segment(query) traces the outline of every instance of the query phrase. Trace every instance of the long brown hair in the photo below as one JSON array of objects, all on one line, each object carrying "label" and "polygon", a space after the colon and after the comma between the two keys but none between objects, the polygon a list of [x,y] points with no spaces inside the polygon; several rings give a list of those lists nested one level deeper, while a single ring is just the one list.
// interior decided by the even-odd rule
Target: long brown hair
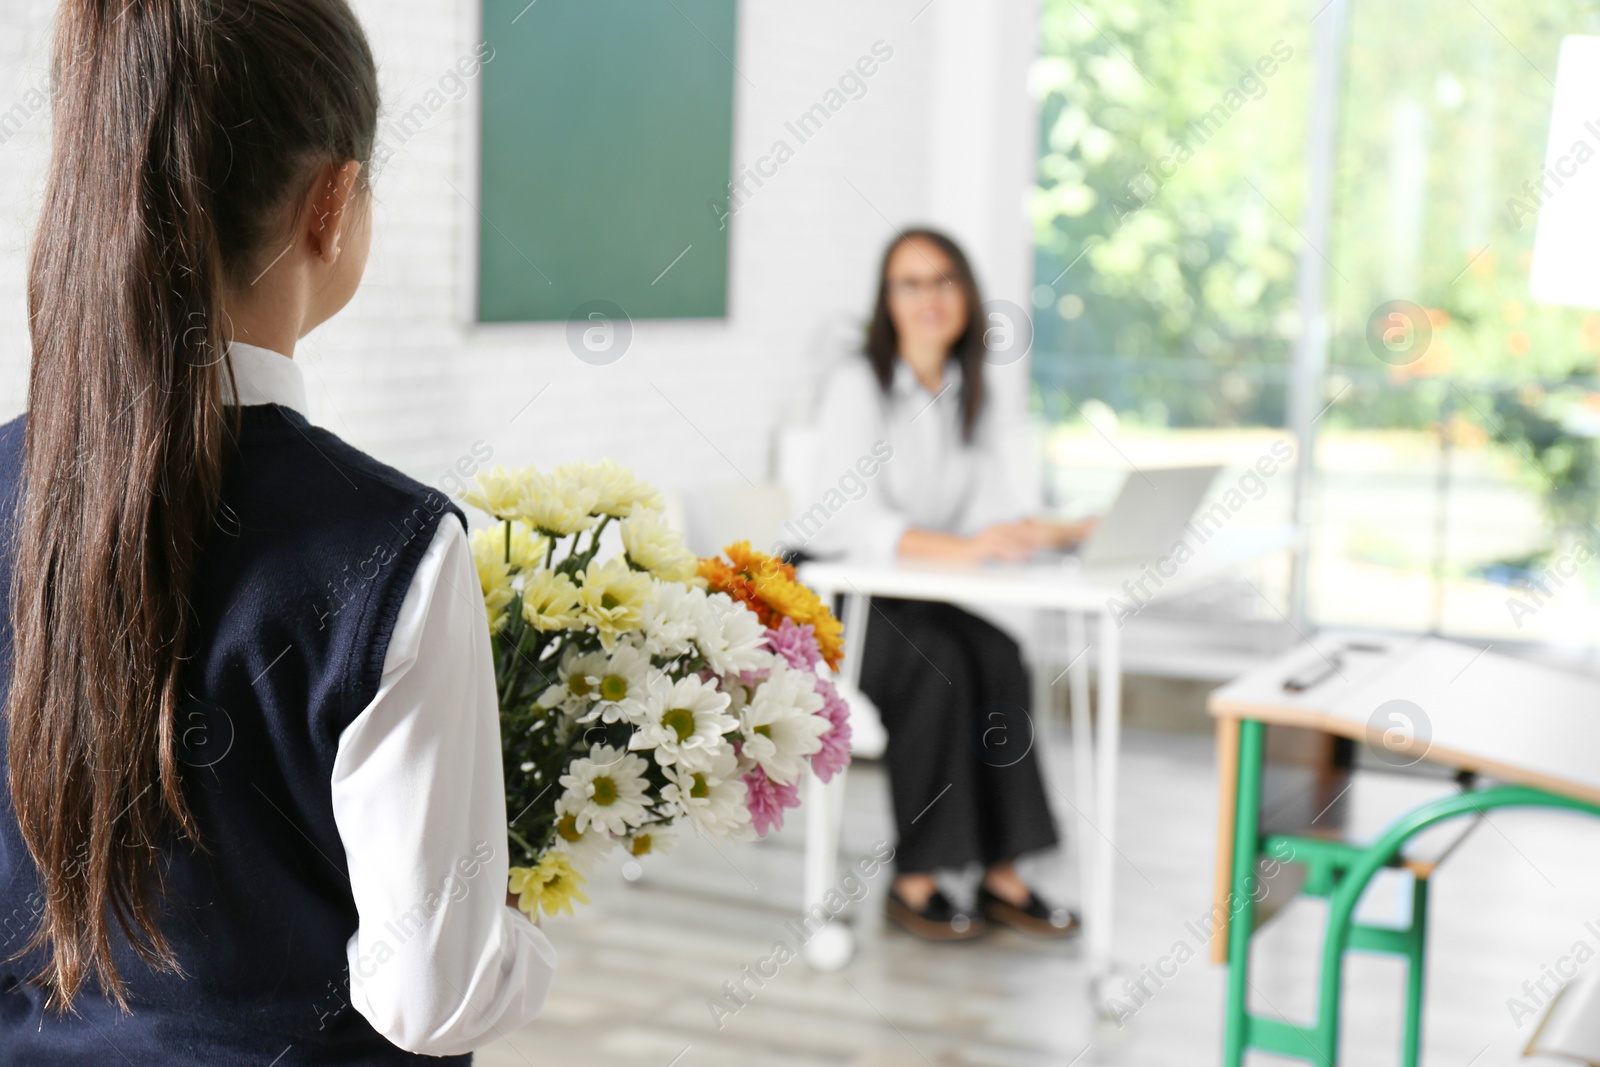
[{"label": "long brown hair", "polygon": [[49,989],[51,1006],[64,1013],[89,975],[126,1012],[125,983],[113,960],[113,920],[147,966],[184,973],[156,920],[164,888],[158,841],[172,826],[198,845],[198,829],[181,790],[174,721],[196,624],[190,599],[238,422],[223,393],[224,293],[248,287],[290,237],[283,220],[327,163],[371,159],[378,107],[375,67],[365,36],[345,0],[63,0],[52,59],[54,144],[28,281],[32,358],[11,602],[13,676],[6,703],[10,800],[39,873],[44,904],[32,938],[13,958],[42,947],[46,963],[32,981]]},{"label": "long brown hair", "polygon": [[952,346],[948,357],[958,363],[962,376],[961,395],[963,440],[970,443],[985,397],[983,370],[986,347],[986,322],[976,278],[967,258],[959,246],[945,234],[932,229],[918,228],[901,232],[887,247],[881,260],[875,309],[869,326],[865,351],[882,389],[890,389],[899,355],[899,338],[889,310],[888,268],[894,252],[908,240],[919,239],[933,244],[950,260],[954,281],[965,299],[968,320],[965,329]]}]

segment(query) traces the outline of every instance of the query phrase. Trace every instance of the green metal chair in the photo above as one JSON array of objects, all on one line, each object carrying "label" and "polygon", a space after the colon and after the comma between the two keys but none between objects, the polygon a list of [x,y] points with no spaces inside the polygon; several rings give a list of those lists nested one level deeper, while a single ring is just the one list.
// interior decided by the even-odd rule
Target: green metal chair
[{"label": "green metal chair", "polygon": [[[1226,1067],[1240,1067],[1245,1053],[1252,1050],[1296,1058],[1324,1067],[1338,1065],[1343,958],[1347,952],[1360,951],[1398,955],[1407,961],[1403,1061],[1406,1067],[1417,1067],[1420,1055],[1429,879],[1433,865],[1407,864],[1402,848],[1421,832],[1446,821],[1506,807],[1550,807],[1600,815],[1600,806],[1525,786],[1501,786],[1447,797],[1422,805],[1393,822],[1374,843],[1366,847],[1308,836],[1261,833],[1260,820],[1264,725],[1258,721],[1241,720],[1239,732],[1239,771],[1232,878],[1233,901],[1238,902],[1229,926],[1227,1007],[1223,1062]],[[1327,927],[1323,945],[1315,1023],[1303,1026],[1248,1011],[1250,941],[1254,925],[1256,867],[1263,856],[1281,860],[1285,850],[1308,869],[1303,893],[1328,899]],[[1412,913],[1408,927],[1399,929],[1355,923],[1353,911],[1380,868],[1410,866],[1413,876]]]}]

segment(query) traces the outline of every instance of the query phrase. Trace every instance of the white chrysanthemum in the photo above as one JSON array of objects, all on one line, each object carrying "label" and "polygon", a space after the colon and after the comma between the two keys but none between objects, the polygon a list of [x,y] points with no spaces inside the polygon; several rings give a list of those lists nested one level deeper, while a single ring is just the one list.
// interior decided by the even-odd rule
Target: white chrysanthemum
[{"label": "white chrysanthemum", "polygon": [[571,476],[559,473],[547,475],[534,472],[527,478],[516,516],[530,526],[546,534],[563,537],[588,529],[594,522],[593,514],[599,491]]},{"label": "white chrysanthemum", "polygon": [[644,719],[648,702],[648,681],[654,669],[646,652],[629,644],[620,642],[593,680],[592,695],[596,702],[591,710],[578,721],[588,723],[598,718],[605,723],[621,721],[640,722]]},{"label": "white chrysanthemum", "polygon": [[504,562],[503,551],[497,553],[490,537],[483,536],[489,531],[477,530],[470,536],[470,545],[475,567],[486,606],[491,632],[497,632],[504,624],[507,617],[506,609],[514,596],[509,566]]},{"label": "white chrysanthemum", "polygon": [[636,628],[639,624],[643,606],[655,584],[649,575],[630,570],[621,559],[613,557],[603,563],[593,559],[579,577],[579,597],[582,610],[582,621],[596,629],[603,645],[608,651],[614,647],[618,636]]},{"label": "white chrysanthemum", "polygon": [[718,752],[701,770],[678,764],[662,769],[669,782],[662,790],[662,796],[676,814],[686,818],[700,831],[712,836],[733,837],[754,836],[747,804],[747,787],[738,774],[737,759],[728,746]]},{"label": "white chrysanthemum", "polygon": [[831,722],[817,713],[823,707],[823,700],[815,689],[815,673],[791,669],[782,660],[774,662],[771,676],[757,688],[743,714],[742,753],[760,766],[775,783],[790,784],[798,780],[806,767],[805,758],[821,750],[821,734],[831,728]]},{"label": "white chrysanthemum", "polygon": [[552,847],[565,852],[575,869],[585,874],[616,845],[616,839],[604,830],[592,824],[581,830],[577,827],[577,814],[587,802],[571,794],[564,794],[557,802],[556,836]]},{"label": "white chrysanthemum", "polygon": [[661,511],[637,508],[621,522],[621,536],[628,559],[636,567],[643,569],[668,582],[686,582],[697,573],[698,559],[685,546],[681,535],[667,523]]},{"label": "white chrysanthemum", "polygon": [[580,716],[588,711],[596,698],[599,681],[608,664],[608,658],[601,652],[581,653],[569,646],[564,652],[557,670],[559,682],[548,687],[539,699],[542,706],[549,707],[561,706],[570,713]]},{"label": "white chrysanthemum", "polygon": [[676,840],[667,825],[660,823],[654,823],[640,828],[619,843],[624,853],[638,859],[653,855],[664,854],[670,851]]},{"label": "white chrysanthemum", "polygon": [[721,677],[719,681],[719,688],[728,694],[730,701],[727,713],[736,717],[742,717],[744,710],[748,705],[754,685],[746,685],[734,677]]},{"label": "white chrysanthemum", "polygon": [[617,835],[627,834],[631,828],[642,824],[648,816],[648,783],[645,777],[648,765],[639,755],[623,752],[606,745],[597,745],[591,751],[590,757],[575,759],[559,781],[566,791],[563,798],[574,817],[575,828],[581,833],[592,827]]},{"label": "white chrysanthemum", "polygon": [[739,728],[739,720],[725,713],[730,699],[712,684],[692,675],[675,682],[665,674],[659,673],[651,677],[644,718],[629,743],[629,750],[653,750],[656,762],[663,766],[683,762],[696,766],[706,765],[720,748],[731,748],[722,736]]},{"label": "white chrysanthemum", "polygon": [[533,468],[511,470],[499,464],[488,470],[480,470],[475,477],[475,486],[462,495],[463,501],[500,519],[509,519],[518,514],[528,477]]},{"label": "white chrysanthemum", "polygon": [[530,626],[539,631],[566,630],[580,625],[580,591],[565,574],[543,568],[525,574],[522,592],[522,615]]},{"label": "white chrysanthemum", "polygon": [[591,510],[597,513],[620,518],[629,516],[637,508],[662,508],[663,502],[658,491],[627,468],[608,458],[597,463],[576,463],[557,468],[557,473],[570,477],[593,489],[596,494],[596,501]]},{"label": "white chrysanthemum", "polygon": [[767,670],[774,657],[764,648],[766,629],[754,613],[724,593],[706,595],[700,611],[696,615],[696,642],[709,667],[718,674],[729,675],[750,671]]},{"label": "white chrysanthemum", "polygon": [[697,628],[697,620],[705,594],[702,590],[672,582],[657,582],[642,608],[636,637],[651,655],[674,658],[692,650]]}]

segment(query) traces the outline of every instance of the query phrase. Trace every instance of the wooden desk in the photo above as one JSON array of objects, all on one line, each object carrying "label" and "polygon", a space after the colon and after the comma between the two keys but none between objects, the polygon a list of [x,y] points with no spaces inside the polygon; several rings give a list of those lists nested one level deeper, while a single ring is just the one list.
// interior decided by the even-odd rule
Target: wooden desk
[{"label": "wooden desk", "polygon": [[[1502,806],[1548,806],[1600,812],[1600,680],[1519,660],[1467,645],[1431,638],[1380,641],[1349,634],[1327,634],[1213,692],[1208,707],[1218,722],[1220,807],[1215,897],[1218,935],[1213,941],[1213,958],[1230,964],[1229,1017],[1223,1063],[1237,1065],[1247,1044],[1291,1055],[1315,1054],[1336,1062],[1339,958],[1347,946],[1369,944],[1413,958],[1406,1038],[1414,1047],[1419,1035],[1421,942],[1425,920],[1425,885],[1416,890],[1424,912],[1403,936],[1353,927],[1349,913],[1376,868],[1401,862],[1400,847],[1422,830],[1447,819]],[[1324,945],[1321,1007],[1316,1025],[1301,1027],[1248,1015],[1244,1002],[1253,906],[1247,892],[1261,851],[1260,794],[1264,726],[1271,724],[1304,727],[1363,742],[1375,757],[1398,767],[1425,760],[1516,784],[1430,803],[1398,820],[1371,849],[1329,844],[1339,876],[1331,879],[1329,933]],[[1338,669],[1302,692],[1285,692],[1284,679],[1331,666]]]}]

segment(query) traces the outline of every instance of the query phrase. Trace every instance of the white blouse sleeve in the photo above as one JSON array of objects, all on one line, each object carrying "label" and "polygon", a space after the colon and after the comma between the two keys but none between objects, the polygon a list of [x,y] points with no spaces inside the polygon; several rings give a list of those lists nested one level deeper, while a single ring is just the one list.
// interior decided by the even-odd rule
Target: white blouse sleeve
[{"label": "white blouse sleeve", "polygon": [[445,513],[403,600],[375,698],[341,734],[332,777],[333,812],[345,848],[359,926],[347,945],[351,1003],[388,1041],[409,1052],[440,1056],[466,1053],[535,1017],[543,1007],[557,961],[554,949],[540,929],[505,901],[509,863],[499,720],[487,618],[465,533],[456,517]]},{"label": "white blouse sleeve", "polygon": [[900,539],[911,522],[887,500],[882,468],[893,461],[893,447],[884,418],[879,385],[864,357],[852,357],[832,370],[825,382],[817,409],[814,490],[812,497],[794,503],[788,525],[789,538],[818,557],[843,557],[869,564],[888,564],[897,557]]}]

